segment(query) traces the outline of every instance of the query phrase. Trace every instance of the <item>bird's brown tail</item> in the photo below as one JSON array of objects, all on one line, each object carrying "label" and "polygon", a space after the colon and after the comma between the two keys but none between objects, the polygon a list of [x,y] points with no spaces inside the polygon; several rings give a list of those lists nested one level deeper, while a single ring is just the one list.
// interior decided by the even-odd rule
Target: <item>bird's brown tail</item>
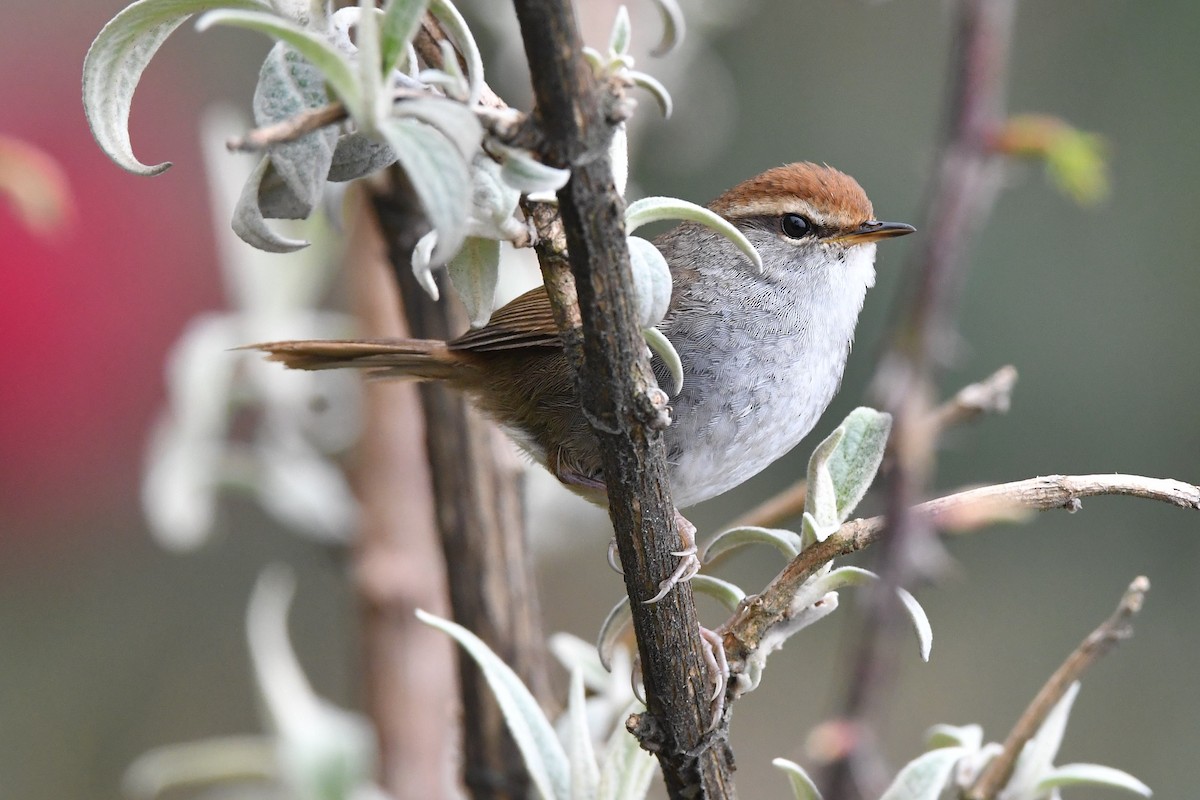
[{"label": "bird's brown tail", "polygon": [[389,340],[303,340],[275,342],[251,345],[245,349],[256,349],[266,353],[270,360],[278,361],[293,369],[315,370],[354,368],[366,370],[371,378],[412,378],[420,380],[447,380],[462,379],[471,368],[461,356],[448,350],[444,342],[433,340],[393,339]]}]

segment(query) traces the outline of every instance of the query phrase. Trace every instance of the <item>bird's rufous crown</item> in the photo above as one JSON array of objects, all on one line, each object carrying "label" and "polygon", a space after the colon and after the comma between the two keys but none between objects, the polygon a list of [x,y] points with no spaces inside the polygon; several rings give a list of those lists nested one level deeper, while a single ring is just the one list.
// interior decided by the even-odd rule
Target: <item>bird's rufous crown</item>
[{"label": "bird's rufous crown", "polygon": [[855,179],[831,167],[807,162],[798,162],[768,170],[731,188],[710,204],[712,210],[726,218],[741,218],[759,216],[776,216],[788,213],[799,213],[834,229],[855,229],[873,218],[873,208],[864,191]]}]

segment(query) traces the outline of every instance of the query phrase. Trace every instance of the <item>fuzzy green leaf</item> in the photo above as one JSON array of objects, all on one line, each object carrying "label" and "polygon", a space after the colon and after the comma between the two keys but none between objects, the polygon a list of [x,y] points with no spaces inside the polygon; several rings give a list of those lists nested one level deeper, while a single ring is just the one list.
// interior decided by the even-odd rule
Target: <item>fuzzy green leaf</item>
[{"label": "fuzzy green leaf", "polygon": [[234,233],[245,242],[258,249],[266,252],[281,253],[294,252],[308,246],[308,241],[288,238],[277,234],[266,224],[260,198],[265,186],[274,185],[274,217],[291,217],[293,212],[305,217],[311,210],[311,206],[306,209],[299,205],[290,209],[280,205],[281,198],[291,198],[283,202],[299,202],[280,178],[273,172],[271,160],[268,156],[262,158],[244,186],[236,205],[231,224]]},{"label": "fuzzy green leaf", "polygon": [[649,348],[660,358],[670,374],[672,381],[670,392],[673,396],[679,394],[683,387],[684,378],[682,360],[673,345],[665,335],[655,327],[647,327],[642,329],[643,336]]},{"label": "fuzzy green leaf", "polygon": [[92,43],[84,60],[82,93],[85,115],[98,145],[117,165],[132,173],[146,176],[159,174],[172,166],[168,161],[152,166],[142,163],[133,155],[128,126],[132,99],[143,72],[165,39],[193,14],[220,8],[269,10],[270,6],[260,0],[141,0],[128,6],[107,23]]},{"label": "fuzzy green leaf", "polygon": [[685,30],[683,13],[676,0],[653,0],[661,15],[663,23],[663,32],[659,43],[650,53],[657,57],[661,57],[671,52],[683,41]]},{"label": "fuzzy green leaf", "polygon": [[738,586],[730,582],[707,575],[697,574],[691,579],[690,583],[694,591],[705,594],[721,602],[731,613],[737,611],[741,603],[745,598],[745,592]]},{"label": "fuzzy green leaf", "polygon": [[407,46],[418,30],[421,18],[428,4],[428,0],[390,0],[384,5],[381,33],[382,74],[386,76],[395,68],[404,54]]},{"label": "fuzzy green leaf", "polygon": [[483,89],[484,73],[482,57],[477,44],[465,20],[450,0],[430,0],[429,11],[441,24],[460,52],[466,64],[469,92],[466,105],[473,106],[478,102]]},{"label": "fuzzy green leaf", "polygon": [[1079,763],[1056,767],[1043,777],[1037,786],[1038,797],[1045,796],[1057,788],[1074,785],[1084,785],[1103,786],[1116,789],[1121,789],[1149,798],[1152,794],[1151,789],[1135,777],[1121,770],[1101,765]]}]

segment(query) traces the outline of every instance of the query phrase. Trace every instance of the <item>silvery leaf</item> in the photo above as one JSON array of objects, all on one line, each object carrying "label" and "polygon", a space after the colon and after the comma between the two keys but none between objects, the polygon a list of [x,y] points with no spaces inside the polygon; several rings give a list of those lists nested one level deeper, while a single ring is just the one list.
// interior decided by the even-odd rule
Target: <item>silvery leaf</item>
[{"label": "silvery leaf", "polygon": [[434,127],[410,118],[390,118],[381,122],[380,132],[392,148],[422,204],[426,216],[437,237],[430,260],[432,266],[444,264],[456,254],[466,234],[470,204],[470,175],[467,163],[454,143]]},{"label": "silvery leaf", "polygon": [[1081,684],[1075,680],[1051,710],[1032,739],[1026,742],[1018,759],[1011,778],[1005,788],[1005,794],[1018,797],[1030,796],[1041,780],[1051,772],[1054,760],[1060,747],[1073,704],[1078,694]]},{"label": "silvery leaf", "polygon": [[673,102],[670,94],[664,85],[651,75],[640,71],[629,70],[626,75],[636,86],[647,91],[652,95],[659,106],[664,118],[669,119],[673,112]]},{"label": "silvery leaf", "polygon": [[616,55],[622,55],[627,53],[629,49],[631,36],[631,28],[629,15],[626,6],[622,5],[618,7],[608,45],[609,52]]},{"label": "silvery leaf", "polygon": [[462,55],[466,65],[469,84],[469,93],[466,104],[472,106],[477,103],[482,92],[484,77],[483,61],[477,44],[466,22],[450,0],[430,0],[429,12],[439,21]]},{"label": "silvery leaf", "polygon": [[719,601],[731,612],[736,612],[746,595],[742,589],[733,583],[707,575],[697,574],[691,579],[690,583],[694,591],[707,595]]},{"label": "silvery leaf", "polygon": [[366,176],[385,168],[396,161],[395,152],[385,143],[374,140],[361,133],[356,132],[342,135],[337,139],[337,144],[333,154],[327,180],[334,182],[343,182]]},{"label": "silvery leaf", "polygon": [[832,431],[813,451],[809,461],[807,473],[807,492],[805,500],[805,514],[810,515],[818,529],[823,531],[840,523],[837,506],[837,489],[829,467],[829,463],[845,435],[845,429],[840,426]]},{"label": "silvery leaf", "polygon": [[437,301],[441,295],[432,271],[432,253],[437,240],[437,230],[431,230],[417,241],[412,254],[412,269],[417,282],[426,292],[432,300]]},{"label": "silvery leaf", "polygon": [[652,222],[675,219],[700,223],[729,238],[750,260],[757,272],[761,274],[763,268],[761,257],[750,242],[738,228],[709,209],[677,198],[661,197],[647,197],[634,202],[627,207],[625,219],[627,235],[631,233],[639,227]]},{"label": "silvery leaf", "polygon": [[566,183],[570,176],[570,169],[562,169],[549,166],[538,160],[529,151],[498,144],[488,146],[496,150],[500,155],[502,162],[501,176],[506,184],[524,194],[546,191],[556,191]]},{"label": "silvery leaf", "polygon": [[[266,196],[271,199],[272,217],[308,216],[312,208],[306,208],[291,194],[283,180],[272,172],[270,156],[262,158],[246,183],[238,200],[231,224],[233,230],[240,239],[259,249],[269,252],[282,253],[293,252],[308,246],[308,241],[286,238],[276,233],[266,225],[263,210],[260,205],[260,195],[267,186]],[[273,175],[275,181],[267,180]]]},{"label": "silvery leaf", "polygon": [[151,166],[142,163],[133,155],[128,126],[132,99],[143,72],[165,39],[193,14],[217,8],[257,9],[266,10],[270,7],[260,0],[140,0],[126,7],[108,22],[93,41],[84,60],[82,93],[85,115],[98,145],[117,165],[130,172],[141,175],[157,175],[172,166],[167,162]]},{"label": "silvery leaf", "polygon": [[279,14],[296,22],[303,27],[314,30],[323,31],[328,27],[328,0],[271,0],[271,5]]},{"label": "silvery leaf", "polygon": [[545,800],[564,800],[570,796],[570,767],[567,755],[536,700],[514,672],[490,650],[484,642],[463,627],[417,609],[416,614],[421,621],[450,635],[465,649],[482,671],[501,709],[510,732],[520,751],[532,781]]},{"label": "silvery leaf", "polygon": [[482,140],[483,130],[475,114],[464,104],[453,100],[435,97],[406,100],[395,105],[393,113],[399,117],[410,117],[426,123],[437,129],[454,144],[464,159],[472,159],[479,149]]},{"label": "silvery leaf", "polygon": [[202,31],[214,25],[227,25],[256,30],[292,46],[315,66],[355,120],[363,120],[365,109],[355,70],[346,56],[333,44],[323,37],[310,32],[283,18],[267,13],[248,11],[217,10],[208,12],[197,21],[197,28]]},{"label": "silvery leaf", "polygon": [[1044,776],[1035,789],[1039,796],[1062,787],[1074,785],[1087,785],[1104,786],[1116,789],[1121,789],[1149,798],[1152,794],[1151,789],[1135,777],[1121,770],[1101,765],[1079,763],[1056,767]]},{"label": "silvery leaf", "polygon": [[606,670],[612,671],[612,657],[623,629],[630,623],[632,615],[628,596],[624,596],[616,603],[605,618],[600,631],[596,647],[601,663]]},{"label": "silvery leaf", "polygon": [[595,644],[586,641],[569,633],[556,633],[549,637],[548,648],[568,672],[580,671],[586,687],[595,692],[605,691],[609,687],[610,676],[600,661]]},{"label": "silvery leaf", "polygon": [[494,306],[500,259],[500,243],[495,239],[468,237],[459,252],[450,262],[448,271],[454,286],[465,306],[473,328],[483,327],[490,317]]},{"label": "silvery leaf", "polygon": [[659,43],[651,52],[652,56],[660,57],[669,53],[677,47],[683,41],[685,30],[683,14],[676,0],[653,0],[655,6],[659,9],[663,23],[663,33]]},{"label": "silvery leaf", "polygon": [[568,696],[566,739],[564,743],[570,765],[571,784],[569,797],[573,800],[593,800],[596,796],[600,780],[599,769],[592,744],[586,705],[582,670],[577,668],[571,672]]},{"label": "silvery leaf", "polygon": [[766,544],[774,546],[788,561],[800,553],[800,537],[793,531],[750,526],[727,529],[719,533],[706,546],[702,560],[707,564],[718,556],[742,546],[752,544]]},{"label": "silvery leaf", "polygon": [[811,778],[801,766],[789,760],[781,758],[776,758],[771,762],[774,766],[784,771],[787,776],[795,800],[822,800],[822,795]]},{"label": "silvery leaf", "polygon": [[384,7],[384,16],[381,27],[381,50],[383,74],[388,74],[397,66],[406,49],[419,28],[421,18],[425,11],[429,0],[389,0]]},{"label": "silvery leaf", "polygon": [[[256,87],[253,103],[256,125],[263,126],[284,120],[327,102],[323,78],[320,71],[295,50],[284,43],[277,43],[264,60]],[[270,157],[275,170],[287,185],[291,193],[309,210],[319,203],[338,138],[337,130],[329,126],[307,134],[293,141],[278,144],[270,147]]]},{"label": "silvery leaf", "polygon": [[837,491],[837,506],[838,522],[846,521],[871,485],[882,461],[891,427],[891,415],[865,407],[859,407],[852,411],[840,426],[844,432],[842,440],[827,464]]},{"label": "silvery leaf", "polygon": [[641,328],[649,328],[658,325],[666,315],[672,295],[672,278],[669,266],[665,258],[655,245],[646,239],[630,236],[627,240],[630,256],[634,292],[637,304],[635,315]]},{"label": "silvery leaf", "polygon": [[678,395],[683,387],[684,377],[682,361],[678,353],[668,338],[657,327],[644,327],[641,332],[648,346],[654,354],[658,355],[673,381],[670,390],[671,395]]},{"label": "silvery leaf", "polygon": [[983,728],[975,723],[963,726],[955,726],[944,724],[938,724],[931,727],[926,734],[926,746],[929,750],[952,746],[964,748],[972,752],[978,751],[983,746]]},{"label": "silvery leaf", "polygon": [[[835,569],[812,581],[806,590],[818,595],[850,586],[860,586],[879,580],[879,576],[871,571],[853,566],[844,566]],[[918,638],[919,650],[922,660],[928,661],[932,643],[932,629],[925,611],[912,594],[902,587],[896,587],[897,594],[909,617]]]},{"label": "silvery leaf", "polygon": [[[597,800],[640,800],[646,797],[658,763],[656,758],[641,748],[637,739],[625,729],[624,724],[617,724],[606,743]],[[616,717],[622,722],[630,714],[642,709],[639,703],[629,707]]]},{"label": "silvery leaf", "polygon": [[315,451],[293,448],[281,449],[265,446],[259,449],[261,470],[258,477],[256,494],[263,508],[286,525],[321,543],[343,544],[347,542],[357,520],[358,507],[341,469]]},{"label": "silvery leaf", "polygon": [[967,754],[966,748],[948,747],[927,752],[905,765],[879,800],[937,800],[948,784],[956,763]]},{"label": "silvery leaf", "polygon": [[627,125],[622,122],[614,127],[613,134],[609,149],[609,154],[615,189],[618,195],[624,198],[626,193],[629,167]]},{"label": "silvery leaf", "polygon": [[279,779],[276,754],[276,742],[269,737],[258,735],[215,737],[187,743],[157,747],[138,756],[127,768],[121,782],[122,794],[134,800],[149,800],[209,784],[256,779],[275,782]]}]

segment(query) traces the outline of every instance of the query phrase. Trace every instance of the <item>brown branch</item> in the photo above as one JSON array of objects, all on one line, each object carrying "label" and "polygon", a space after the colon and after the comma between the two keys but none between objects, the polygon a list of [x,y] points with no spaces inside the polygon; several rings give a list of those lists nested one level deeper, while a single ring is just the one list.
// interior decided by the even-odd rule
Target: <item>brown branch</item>
[{"label": "brown branch", "polygon": [[1017,722],[1004,743],[1002,752],[989,762],[964,796],[964,800],[992,800],[1011,777],[1018,759],[1026,743],[1033,738],[1051,711],[1073,683],[1100,658],[1122,641],[1132,636],[1132,618],[1140,611],[1150,586],[1147,578],[1139,576],[1129,586],[1114,613],[1084,639],[1055,672],[1038,693]]},{"label": "brown branch", "polygon": [[[1179,481],[1130,475],[1046,476],[969,490],[919,504],[911,512],[934,527],[942,527],[959,519],[974,507],[1039,510],[1063,509],[1073,511],[1079,509],[1081,498],[1104,495],[1120,495],[1160,501],[1183,508],[1200,510],[1200,487]],[[790,619],[790,601],[806,581],[831,559],[859,551],[881,540],[885,527],[885,517],[880,516],[847,522],[823,542],[812,545],[792,560],[764,591],[749,601],[746,607],[722,626],[726,649],[732,669],[737,672],[757,649],[764,635],[773,627]]]},{"label": "brown branch", "polygon": [[[648,702],[640,731],[642,744],[656,751],[670,797],[732,797],[732,755],[724,745],[725,728],[710,735],[709,677],[702,653],[691,587],[681,584],[657,604],[642,604],[674,570],[679,541],[669,489],[658,410],[649,395],[654,382],[629,291],[632,282],[623,227],[623,203],[614,188],[608,150],[613,131],[606,100],[584,59],[574,14],[569,0],[514,0],[536,99],[536,119],[544,136],[542,155],[546,163],[571,169],[571,178],[558,194],[582,323],[582,352],[569,353],[571,364],[582,364],[576,380],[583,407],[600,444],[610,512],[631,604]],[[561,305],[566,299],[558,292],[557,322],[569,326],[571,310]],[[562,330],[569,346],[572,331]]]},{"label": "brown branch", "polygon": [[[951,427],[974,421],[984,414],[1004,414],[1009,410],[1012,392],[1017,378],[1016,368],[1008,364],[981,381],[966,386],[931,412],[928,423],[934,430],[935,437]],[[792,518],[797,517],[804,511],[807,493],[806,481],[801,479],[727,524],[724,528],[753,527],[775,527]]]},{"label": "brown branch", "polygon": [[319,129],[345,120],[349,116],[345,106],[339,101],[323,106],[303,111],[294,116],[276,123],[253,129],[240,137],[233,137],[226,142],[227,149],[234,152],[259,152],[273,145],[292,141]]},{"label": "brown branch", "polygon": [[[365,389],[363,431],[350,476],[361,507],[361,527],[354,544],[354,585],[359,597],[365,705],[379,741],[381,784],[398,800],[447,800],[451,795],[445,777],[450,767],[457,727],[443,710],[454,703],[453,652],[447,638],[417,621],[412,611],[419,607],[447,615],[446,580],[433,505],[428,461],[423,450],[424,429],[415,384],[396,382],[371,382]],[[389,279],[380,233],[361,194],[350,193],[354,209],[346,259],[354,311],[368,337],[403,337],[408,332],[398,313],[397,286]]]}]

